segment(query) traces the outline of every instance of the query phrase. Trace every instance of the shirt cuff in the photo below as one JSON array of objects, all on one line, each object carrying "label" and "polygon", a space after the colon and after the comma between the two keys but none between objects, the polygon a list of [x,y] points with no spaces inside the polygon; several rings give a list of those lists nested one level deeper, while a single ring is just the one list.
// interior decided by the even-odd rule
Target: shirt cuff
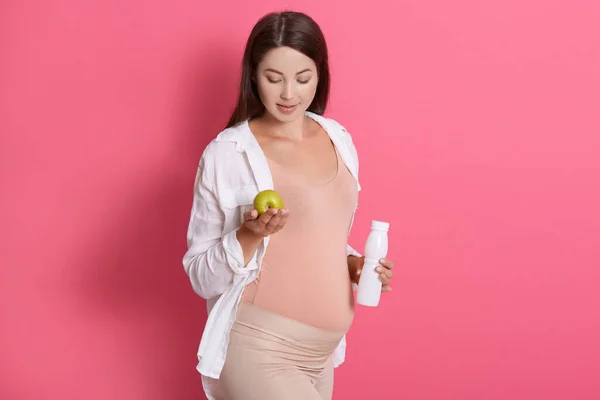
[{"label": "shirt cuff", "polygon": [[359,258],[363,256],[362,255],[349,245],[347,245],[347,256],[349,256],[351,255]]},{"label": "shirt cuff", "polygon": [[237,229],[235,229],[223,236],[222,242],[226,258],[228,264],[235,274],[245,274],[248,272],[244,265],[244,259],[243,250],[237,238]]}]

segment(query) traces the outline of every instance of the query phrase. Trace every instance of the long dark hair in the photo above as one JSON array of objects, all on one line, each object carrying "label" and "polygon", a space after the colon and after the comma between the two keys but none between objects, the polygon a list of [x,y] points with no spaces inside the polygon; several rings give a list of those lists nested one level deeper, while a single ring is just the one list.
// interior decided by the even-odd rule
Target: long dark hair
[{"label": "long dark hair", "polygon": [[307,110],[319,114],[324,114],[329,96],[330,82],[327,47],[323,33],[317,23],[309,16],[299,12],[286,11],[284,12],[267,14],[258,21],[252,30],[247,41],[243,58],[241,81],[237,103],[234,111],[226,127],[233,126],[249,118],[257,117],[263,113],[265,108],[260,99],[255,81],[253,80],[260,62],[268,51],[280,47],[289,47],[302,53],[313,60],[317,68],[318,83],[314,99]]}]

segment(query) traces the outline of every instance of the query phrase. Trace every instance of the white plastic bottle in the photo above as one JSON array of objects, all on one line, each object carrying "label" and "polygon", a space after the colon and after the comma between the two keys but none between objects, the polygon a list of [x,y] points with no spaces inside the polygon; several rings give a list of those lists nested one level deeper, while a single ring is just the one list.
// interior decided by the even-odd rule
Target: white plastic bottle
[{"label": "white plastic bottle", "polygon": [[365,260],[360,277],[357,292],[357,303],[361,305],[374,307],[378,306],[381,294],[382,283],[379,277],[379,273],[375,270],[379,263],[379,259],[387,257],[388,245],[388,239],[387,234],[390,224],[386,222],[378,221],[372,221],[371,230],[366,242],[364,255]]}]

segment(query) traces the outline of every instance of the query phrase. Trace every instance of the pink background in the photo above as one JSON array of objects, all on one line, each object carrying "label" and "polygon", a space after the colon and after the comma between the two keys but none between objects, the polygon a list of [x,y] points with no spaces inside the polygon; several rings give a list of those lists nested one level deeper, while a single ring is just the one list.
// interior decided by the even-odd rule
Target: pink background
[{"label": "pink background", "polygon": [[[347,363],[337,371],[335,399],[422,399],[465,400],[500,399],[590,400],[600,398],[600,116],[600,7],[596,1],[453,1],[431,0],[357,3],[315,0],[287,2],[292,8],[308,12],[323,26],[331,51],[333,90],[329,113],[352,132],[361,157],[362,196],[351,243],[362,249],[371,218],[391,221],[390,257],[398,263],[393,290],[378,309],[359,309],[349,339]],[[54,399],[203,399],[195,355],[206,314],[203,301],[193,293],[181,266],[196,164],[204,147],[224,125],[234,101],[244,40],[255,21],[267,11],[283,9],[285,2],[122,1],[3,1],[0,11],[0,81],[1,261],[0,399]]]}]

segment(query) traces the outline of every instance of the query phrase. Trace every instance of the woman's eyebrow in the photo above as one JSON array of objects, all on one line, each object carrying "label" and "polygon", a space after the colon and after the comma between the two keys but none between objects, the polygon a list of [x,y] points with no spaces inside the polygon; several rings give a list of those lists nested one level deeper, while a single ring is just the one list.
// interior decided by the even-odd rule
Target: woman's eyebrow
[{"label": "woman's eyebrow", "polygon": [[[266,69],[265,68],[265,72],[272,72],[280,75],[284,75],[283,73],[274,69],[270,68]],[[296,73],[296,75],[302,74],[302,73],[311,71],[310,67]]]}]

